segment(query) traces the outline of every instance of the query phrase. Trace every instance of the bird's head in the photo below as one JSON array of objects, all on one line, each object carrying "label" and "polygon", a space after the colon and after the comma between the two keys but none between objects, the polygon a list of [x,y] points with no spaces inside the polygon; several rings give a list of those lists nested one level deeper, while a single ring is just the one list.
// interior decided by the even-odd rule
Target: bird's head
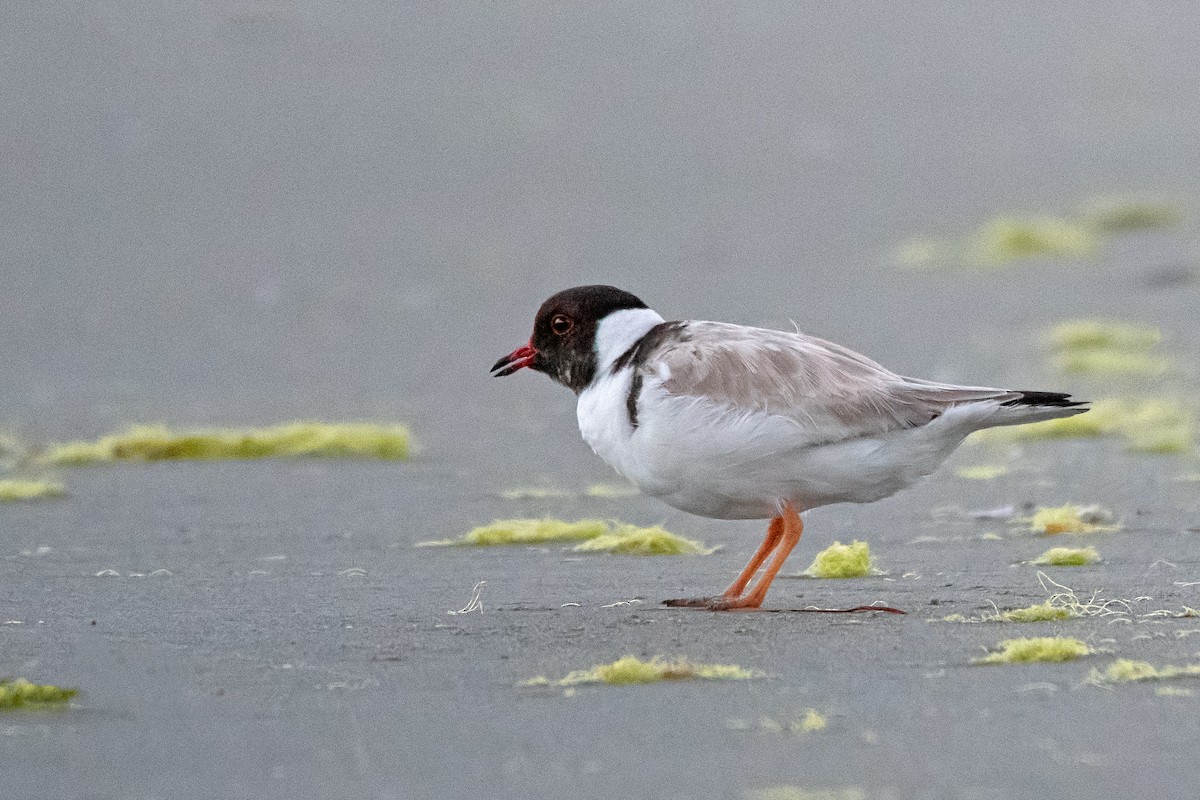
[{"label": "bird's head", "polygon": [[544,373],[579,394],[590,384],[598,367],[597,334],[601,322],[612,313],[628,309],[646,309],[646,305],[636,296],[611,286],[592,285],[571,288],[555,294],[543,303],[537,313],[530,342],[497,361],[492,368],[493,375],[499,377],[508,375],[527,367]]}]

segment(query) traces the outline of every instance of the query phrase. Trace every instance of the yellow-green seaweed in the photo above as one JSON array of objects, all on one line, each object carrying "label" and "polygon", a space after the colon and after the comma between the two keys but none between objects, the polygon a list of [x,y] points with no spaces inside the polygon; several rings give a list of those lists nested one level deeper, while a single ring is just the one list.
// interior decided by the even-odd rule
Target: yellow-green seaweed
[{"label": "yellow-green seaweed", "polygon": [[1081,616],[1079,612],[1052,599],[1026,607],[1002,611],[986,611],[977,617],[970,617],[960,614],[953,614],[943,617],[943,621],[960,623],[1013,622],[1021,623],[1066,620]]},{"label": "yellow-green seaweed", "polygon": [[1175,225],[1184,217],[1180,204],[1163,199],[1103,198],[1085,202],[1073,214],[1005,214],[983,221],[972,231],[960,237],[916,237],[903,242],[895,251],[895,258],[901,265],[913,268],[967,268],[998,267],[1026,259],[1084,259],[1092,257],[1114,237],[1126,233]]},{"label": "yellow-green seaweed", "polygon": [[1111,233],[1121,233],[1141,231],[1175,226],[1184,219],[1184,208],[1177,202],[1160,198],[1101,197],[1088,200],[1078,209],[1078,217],[1095,228]]},{"label": "yellow-green seaweed", "polygon": [[487,525],[476,527],[460,538],[419,543],[423,546],[493,546],[526,545],[585,541],[611,532],[612,524],[601,519],[586,519],[575,522],[568,522],[558,519],[546,518],[542,519],[517,519],[497,520]]},{"label": "yellow-green seaweed", "polygon": [[18,452],[18,444],[16,440],[4,433],[0,433],[0,458],[8,457]]},{"label": "yellow-green seaweed", "polygon": [[955,473],[958,477],[969,480],[991,480],[1008,474],[1010,470],[1007,466],[1001,465],[974,465],[976,466],[963,467],[956,470]]},{"label": "yellow-green seaweed", "polygon": [[504,500],[534,500],[577,497],[581,494],[585,497],[603,499],[620,499],[635,496],[639,493],[636,487],[628,484],[609,483],[599,483],[590,485],[581,493],[555,487],[548,486],[517,488],[502,491],[498,495]]},{"label": "yellow-green seaweed", "polygon": [[565,687],[588,684],[631,685],[655,683],[663,681],[697,679],[712,680],[742,680],[761,677],[761,673],[735,665],[695,663],[684,658],[668,659],[656,655],[647,661],[632,655],[626,655],[609,664],[600,664],[589,669],[572,671],[562,679],[554,680],[541,676],[523,682],[527,686],[556,686]]},{"label": "yellow-green seaweed", "polygon": [[828,722],[826,717],[815,709],[809,707],[805,712],[804,717],[800,720],[799,725],[800,730],[804,732],[815,732],[826,729]]},{"label": "yellow-green seaweed", "polygon": [[[785,733],[811,733],[823,730],[828,726],[828,719],[816,709],[810,708],[804,710],[803,717],[788,719],[777,719],[769,717],[763,717],[758,720],[757,727],[764,732],[780,734]],[[749,730],[753,727],[752,723],[742,719],[732,719],[726,721],[726,726],[733,730]]]},{"label": "yellow-green seaweed", "polygon": [[1002,611],[999,616],[1001,620],[1012,622],[1033,622],[1066,620],[1076,616],[1070,609],[1052,604],[1048,601],[1026,607]]},{"label": "yellow-green seaweed", "polygon": [[231,460],[286,457],[373,458],[391,460],[408,459],[411,433],[404,425],[360,422],[340,423],[297,421],[264,428],[198,430],[179,432],[162,425],[132,426],[122,433],[104,437],[96,441],[82,441],[51,445],[41,457],[42,462],[53,465],[74,466],[117,461],[212,460]]},{"label": "yellow-green seaweed", "polygon": [[1061,323],[1048,330],[1047,338],[1055,349],[1058,369],[1068,373],[1102,376],[1161,376],[1175,370],[1173,359],[1150,352],[1162,341],[1161,331],[1155,327],[1101,319],[1076,319]]},{"label": "yellow-green seaweed", "polygon": [[746,794],[747,800],[867,800],[867,795],[862,789],[855,787],[828,789],[808,789],[791,785],[780,785],[754,790]]},{"label": "yellow-green seaweed", "polygon": [[10,479],[0,479],[0,502],[7,502],[64,497],[66,493],[64,488],[61,484],[44,480]]},{"label": "yellow-green seaweed", "polygon": [[1156,327],[1133,324],[1119,321],[1096,319],[1075,319],[1065,321],[1054,326],[1047,332],[1047,338],[1057,349],[1067,351],[1083,351],[1105,349],[1146,351],[1161,343],[1163,333]]},{"label": "yellow-green seaweed", "polygon": [[1100,559],[1098,551],[1092,546],[1081,548],[1059,547],[1049,548],[1040,556],[1029,563],[1036,565],[1065,567],[1086,566],[1097,563]]},{"label": "yellow-green seaweed", "polygon": [[586,497],[609,499],[621,499],[636,496],[640,493],[636,487],[630,484],[612,483],[597,483],[587,487],[585,493]]},{"label": "yellow-green seaweed", "polygon": [[833,579],[841,579],[863,577],[873,574],[872,560],[867,542],[855,541],[845,546],[836,540],[832,545],[818,553],[810,565],[802,574],[811,577]]},{"label": "yellow-green seaweed", "polygon": [[[1016,609],[1011,612],[986,611],[978,617],[969,618],[956,613],[943,619],[952,622],[971,622],[1036,621],[1085,617],[1114,617],[1128,619],[1132,613],[1132,600],[1102,598],[1097,591],[1089,597],[1080,598],[1073,589],[1054,580],[1040,570],[1036,576],[1042,589],[1050,594],[1047,600],[1040,604],[1023,609]],[[1176,613],[1165,610],[1142,616],[1186,616],[1190,610],[1185,606],[1182,612]]]},{"label": "yellow-green seaweed", "polygon": [[583,542],[573,548],[574,552],[603,552],[628,555],[709,555],[716,549],[706,547],[700,542],[682,537],[671,533],[660,526],[640,527],[624,524],[617,526],[613,531]]},{"label": "yellow-green seaweed", "polygon": [[1101,409],[1116,417],[1110,426],[1126,438],[1127,450],[1149,454],[1182,454],[1192,449],[1195,423],[1193,414],[1176,400],[1160,398],[1140,401],[1129,401]]},{"label": "yellow-green seaweed", "polygon": [[1081,640],[1066,637],[1048,636],[1010,639],[997,643],[999,650],[971,662],[976,665],[986,665],[1039,662],[1063,662],[1073,660],[1090,654],[1093,650]]},{"label": "yellow-green seaweed", "polygon": [[78,690],[50,685],[37,685],[23,678],[0,679],[0,710],[53,708],[61,706],[78,694]]},{"label": "yellow-green seaweed", "polygon": [[961,267],[1000,267],[1015,261],[1033,258],[1059,258],[1080,259],[1092,256],[1103,243],[1103,236],[1090,226],[1067,218],[1048,215],[1002,215],[983,222],[974,231],[960,238],[923,237],[910,239],[899,246],[894,255],[901,265],[914,268]]},{"label": "yellow-green seaweed", "polygon": [[499,496],[505,500],[540,500],[572,497],[572,493],[568,490],[551,487],[530,487],[526,488],[517,488],[500,491]]},{"label": "yellow-green seaweed", "polygon": [[572,549],[581,552],[604,552],[634,555],[707,555],[714,551],[702,543],[673,534],[659,526],[640,527],[629,524],[595,519],[587,519],[571,522],[551,518],[499,520],[473,529],[460,538],[419,543],[420,546],[481,546],[532,545],[577,542],[581,543]]},{"label": "yellow-green seaweed", "polygon": [[893,253],[894,260],[902,266],[915,269],[928,269],[948,264],[953,261],[958,248],[951,240],[923,236],[909,238],[894,248]]},{"label": "yellow-green seaweed", "polygon": [[1168,665],[1161,667],[1156,667],[1149,662],[1129,659],[1117,659],[1103,670],[1093,669],[1086,682],[1096,685],[1119,683],[1164,680],[1188,677],[1200,677],[1200,664],[1189,664],[1181,666]]},{"label": "yellow-green seaweed", "polygon": [[1061,353],[1055,358],[1058,367],[1063,373],[1102,376],[1156,377],[1167,375],[1175,370],[1175,362],[1168,357],[1144,353],[1109,349],[1097,349]]},{"label": "yellow-green seaweed", "polygon": [[1038,507],[1032,516],[1021,520],[1028,523],[1029,529],[1035,532],[1049,535],[1064,534],[1079,534],[1114,531],[1119,529],[1119,525],[1113,524],[1115,520],[1112,512],[1097,505],[1087,506],[1080,506],[1072,504],[1067,504],[1057,507]]},{"label": "yellow-green seaweed", "polygon": [[[1047,602],[1052,605],[1068,609],[1073,616],[1088,617],[1114,617],[1128,619],[1132,612],[1132,603],[1136,601],[1117,598],[1108,599],[1100,596],[1099,592],[1093,592],[1090,597],[1082,598],[1071,588],[1055,581],[1040,570],[1037,574],[1039,583],[1045,591],[1052,592]],[[1171,612],[1163,611],[1163,615]]]},{"label": "yellow-green seaweed", "polygon": [[968,255],[984,264],[1001,265],[1012,261],[1033,258],[1082,258],[1092,256],[1100,244],[1099,236],[1087,226],[1069,219],[1049,215],[1000,216],[986,222],[978,228],[969,242]]}]

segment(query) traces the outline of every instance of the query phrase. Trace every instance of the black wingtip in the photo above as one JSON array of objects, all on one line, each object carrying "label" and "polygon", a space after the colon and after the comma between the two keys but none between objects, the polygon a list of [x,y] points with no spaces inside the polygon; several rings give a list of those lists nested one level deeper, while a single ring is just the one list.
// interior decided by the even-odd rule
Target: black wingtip
[{"label": "black wingtip", "polygon": [[1065,393],[1013,390],[1019,392],[1020,397],[1004,402],[1002,406],[1033,406],[1070,408],[1087,406],[1089,401],[1080,401],[1072,400],[1070,395]]}]

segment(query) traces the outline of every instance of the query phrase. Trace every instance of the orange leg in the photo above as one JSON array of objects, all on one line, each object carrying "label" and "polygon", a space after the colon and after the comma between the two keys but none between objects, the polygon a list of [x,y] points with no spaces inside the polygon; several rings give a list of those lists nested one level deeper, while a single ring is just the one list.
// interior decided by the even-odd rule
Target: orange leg
[{"label": "orange leg", "polygon": [[745,608],[755,609],[760,607],[772,582],[795,546],[799,542],[803,529],[803,524],[799,515],[790,503],[785,503],[783,509],[782,536],[770,565],[748,593],[738,599],[730,601],[715,610],[728,610]]},{"label": "orange leg", "polygon": [[[798,542],[803,530],[803,523],[795,508],[789,503],[784,503],[781,516],[772,520],[766,538],[744,571],[723,595],[707,598],[671,600],[665,601],[665,605],[677,607],[699,607],[714,610],[752,609],[760,607],[772,582],[790,553]],[[741,594],[750,579],[773,550],[775,554],[771,564],[747,594]]]},{"label": "orange leg", "polygon": [[783,534],[784,522],[782,516],[771,519],[766,536],[747,566],[733,583],[721,596],[732,599],[740,597],[751,579],[778,544]]}]

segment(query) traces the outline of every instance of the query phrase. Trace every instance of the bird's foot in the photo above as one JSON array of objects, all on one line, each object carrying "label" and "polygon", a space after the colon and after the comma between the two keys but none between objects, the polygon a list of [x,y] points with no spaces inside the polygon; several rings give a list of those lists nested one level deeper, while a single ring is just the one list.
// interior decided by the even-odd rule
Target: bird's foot
[{"label": "bird's foot", "polygon": [[757,602],[750,598],[746,597],[737,598],[724,595],[718,595],[709,597],[695,598],[685,598],[664,600],[662,604],[669,607],[696,608],[714,611],[747,610],[757,609],[761,603],[761,599]]},{"label": "bird's foot", "polygon": [[707,608],[713,603],[724,598],[720,596],[712,596],[714,597],[686,598],[669,599],[662,601],[663,605],[670,607],[697,608]]}]

